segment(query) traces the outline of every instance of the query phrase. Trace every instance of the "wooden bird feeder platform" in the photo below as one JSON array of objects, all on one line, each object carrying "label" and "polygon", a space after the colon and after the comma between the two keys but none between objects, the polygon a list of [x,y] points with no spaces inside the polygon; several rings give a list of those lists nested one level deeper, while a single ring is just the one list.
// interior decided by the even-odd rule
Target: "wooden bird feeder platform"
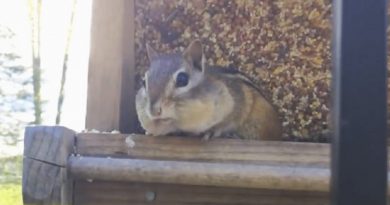
[{"label": "wooden bird feeder platform", "polygon": [[272,142],[226,139],[219,139],[203,142],[198,138],[170,137],[155,137],[139,135],[100,133],[77,133],[64,127],[39,126],[26,128],[23,176],[23,195],[25,204],[70,204],[74,205],[103,204],[117,205],[122,204],[239,204],[318,205],[329,204],[330,148],[329,144],[286,142]]},{"label": "wooden bird feeder platform", "polygon": [[23,186],[25,204],[73,204],[77,205],[98,204],[239,204],[327,204],[330,172],[329,167],[329,144],[282,142],[268,142],[221,139],[203,142],[196,138],[170,137],[154,137],[139,135],[96,133],[76,133],[64,127],[28,127],[26,131]]}]

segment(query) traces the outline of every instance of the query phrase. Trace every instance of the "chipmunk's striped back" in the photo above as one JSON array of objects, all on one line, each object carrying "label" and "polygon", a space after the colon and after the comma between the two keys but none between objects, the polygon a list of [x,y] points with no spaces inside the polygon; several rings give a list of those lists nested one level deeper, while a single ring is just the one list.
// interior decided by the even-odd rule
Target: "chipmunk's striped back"
[{"label": "chipmunk's striped back", "polygon": [[282,130],[280,121],[277,113],[269,101],[268,102],[257,85],[252,82],[245,74],[237,70],[229,68],[229,69],[218,67],[209,68],[210,75],[214,78],[223,82],[223,84],[227,87],[229,92],[233,97],[235,104],[233,111],[230,116],[226,120],[226,122],[232,122],[236,128],[232,135],[240,138],[249,139],[255,139],[280,140]]}]

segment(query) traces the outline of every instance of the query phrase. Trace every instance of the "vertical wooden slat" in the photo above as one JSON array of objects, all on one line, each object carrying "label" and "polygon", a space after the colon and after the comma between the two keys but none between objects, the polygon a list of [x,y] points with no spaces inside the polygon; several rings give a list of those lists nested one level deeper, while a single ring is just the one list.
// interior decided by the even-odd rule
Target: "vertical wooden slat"
[{"label": "vertical wooden slat", "polygon": [[87,106],[86,129],[96,129],[102,131],[120,130],[122,132],[127,133],[133,131],[136,118],[134,100],[135,93],[134,86],[134,1],[120,0],[107,1],[105,0],[93,0],[91,35],[91,43],[88,80],[88,93]]},{"label": "vertical wooden slat", "polygon": [[136,128],[135,121],[136,121],[135,100],[135,46],[134,41],[135,37],[134,12],[134,1],[125,0],[124,3],[123,25],[123,29],[124,33],[122,37],[122,48],[124,60],[123,59],[122,83],[120,109],[120,117],[119,130],[124,133],[134,132]]},{"label": "vertical wooden slat", "polygon": [[333,88],[334,134],[335,134],[332,146],[332,177],[331,184],[332,204],[337,205],[382,205],[386,204],[386,186],[387,182],[386,165],[386,69],[386,0],[373,1],[359,0],[335,0],[334,5],[334,46],[333,59],[334,63],[333,78]]}]

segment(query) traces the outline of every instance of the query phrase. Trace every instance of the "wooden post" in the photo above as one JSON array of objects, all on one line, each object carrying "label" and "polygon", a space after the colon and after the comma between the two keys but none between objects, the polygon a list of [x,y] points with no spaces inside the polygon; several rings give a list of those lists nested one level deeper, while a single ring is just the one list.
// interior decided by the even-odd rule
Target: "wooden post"
[{"label": "wooden post", "polygon": [[333,78],[333,91],[334,137],[332,143],[332,204],[337,205],[385,205],[387,200],[386,194],[387,186],[387,179],[386,128],[386,82],[387,76],[386,49],[387,5],[386,0],[371,1],[361,0],[336,0],[334,4],[334,46],[333,59],[334,63]]},{"label": "wooden post", "polygon": [[24,149],[22,190],[24,204],[67,205],[72,204],[73,192],[72,194],[73,185],[73,181],[68,175],[66,166],[69,155],[72,153],[75,139],[75,134],[73,131],[66,128],[57,126],[51,127],[40,126],[38,127],[27,127],[25,133]]},{"label": "wooden post", "polygon": [[93,0],[91,35],[91,45],[89,65],[88,84],[88,92],[86,122],[86,129],[96,129],[100,131],[106,131],[119,130],[124,133],[134,132],[136,119],[134,100],[135,93],[134,88],[134,81],[135,77],[134,66],[134,1],[122,0],[115,0],[111,1],[101,0]]}]

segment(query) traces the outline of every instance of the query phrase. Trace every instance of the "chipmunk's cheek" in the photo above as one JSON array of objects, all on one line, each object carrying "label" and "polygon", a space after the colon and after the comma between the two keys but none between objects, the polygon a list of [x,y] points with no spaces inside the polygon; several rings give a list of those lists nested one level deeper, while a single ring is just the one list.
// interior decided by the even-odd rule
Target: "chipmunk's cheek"
[{"label": "chipmunk's cheek", "polygon": [[162,112],[163,118],[176,119],[176,115],[175,106],[173,102],[167,102],[166,104],[165,102],[162,108]]}]

